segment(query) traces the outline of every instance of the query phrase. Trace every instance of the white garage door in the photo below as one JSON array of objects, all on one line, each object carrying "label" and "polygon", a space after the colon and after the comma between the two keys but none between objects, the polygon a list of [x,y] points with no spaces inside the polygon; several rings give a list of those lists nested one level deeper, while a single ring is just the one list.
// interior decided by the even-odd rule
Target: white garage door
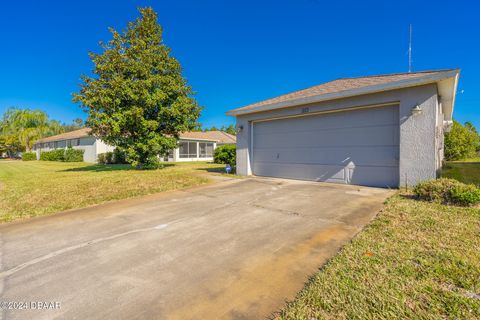
[{"label": "white garage door", "polygon": [[369,186],[390,187],[398,187],[399,179],[398,161],[399,157],[399,121],[398,106],[381,107],[356,110],[267,121],[253,122],[253,171],[254,175],[331,182]]}]

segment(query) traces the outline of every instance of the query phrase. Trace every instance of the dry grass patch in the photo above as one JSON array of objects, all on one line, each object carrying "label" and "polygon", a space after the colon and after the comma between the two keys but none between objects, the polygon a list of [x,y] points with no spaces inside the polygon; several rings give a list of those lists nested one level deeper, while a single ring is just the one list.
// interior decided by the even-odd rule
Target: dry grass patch
[{"label": "dry grass patch", "polygon": [[407,195],[396,195],[388,200],[385,208],[374,221],[314,276],[293,302],[289,303],[277,318],[282,319],[480,319],[480,252],[479,248],[480,226],[480,209],[448,206],[418,201]]},{"label": "dry grass patch", "polygon": [[209,179],[202,173],[219,170],[223,165],[212,164],[203,162],[174,164],[168,164],[165,168],[157,170],[135,170],[127,165],[95,165],[83,163],[70,163],[33,161],[29,162],[15,161],[1,161],[0,166],[0,223],[23,218],[50,214],[68,209],[79,208],[108,201],[128,198],[165,191],[180,189],[207,183]]}]

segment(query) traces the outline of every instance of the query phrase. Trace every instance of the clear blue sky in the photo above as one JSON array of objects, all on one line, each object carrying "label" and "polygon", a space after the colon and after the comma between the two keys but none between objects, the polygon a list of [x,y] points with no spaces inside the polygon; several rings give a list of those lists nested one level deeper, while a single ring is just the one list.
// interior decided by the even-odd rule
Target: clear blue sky
[{"label": "clear blue sky", "polygon": [[480,79],[480,24],[478,16],[480,8],[474,1],[398,1],[398,5],[387,1],[248,0],[190,1],[108,1],[104,0],[52,1],[3,1],[0,13],[1,46],[0,55],[0,113],[10,106],[43,109],[53,118],[68,122],[77,117],[86,118],[79,106],[71,102],[71,93],[77,91],[80,75],[91,70],[92,66],[87,51],[99,51],[98,41],[111,39],[107,28],[123,29],[127,22],[138,16],[136,7],[150,5],[159,13],[159,22],[164,28],[164,40],[181,63],[189,83],[197,93],[197,100],[204,108],[200,121],[206,126],[229,124],[235,120],[225,115],[225,111],[267,98],[342,77],[399,72],[407,71],[408,25],[413,23],[413,65],[415,71],[444,68],[462,68],[461,78],[456,102],[455,117],[462,122],[471,120],[480,128]]}]

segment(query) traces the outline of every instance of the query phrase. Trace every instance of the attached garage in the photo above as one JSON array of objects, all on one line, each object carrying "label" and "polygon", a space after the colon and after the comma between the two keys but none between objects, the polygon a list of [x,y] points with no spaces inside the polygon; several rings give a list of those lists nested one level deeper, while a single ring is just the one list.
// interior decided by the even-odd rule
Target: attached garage
[{"label": "attached garage", "polygon": [[237,137],[237,173],[241,175],[253,175],[391,188],[414,185],[421,181],[439,176],[443,157],[443,134],[451,125],[456,90],[459,74],[459,69],[444,70],[339,79],[232,110],[226,114],[236,117]]},{"label": "attached garage", "polygon": [[253,121],[253,174],[260,176],[265,176],[353,184],[387,187],[398,187],[399,173],[399,124],[398,105],[375,108],[369,108],[356,110],[269,120]]}]

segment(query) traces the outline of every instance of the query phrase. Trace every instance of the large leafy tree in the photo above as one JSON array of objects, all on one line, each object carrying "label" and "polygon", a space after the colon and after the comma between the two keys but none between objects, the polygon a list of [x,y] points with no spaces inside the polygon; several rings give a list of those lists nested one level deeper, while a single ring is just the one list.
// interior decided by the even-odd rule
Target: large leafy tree
[{"label": "large leafy tree", "polygon": [[460,122],[454,121],[450,132],[445,134],[445,156],[446,160],[460,160],[471,157],[475,156],[480,144],[480,138],[475,128],[471,123],[467,122],[464,127]]},{"label": "large leafy tree", "polygon": [[99,54],[89,53],[94,64],[93,77],[83,75],[80,93],[74,94],[73,100],[81,103],[88,114],[86,125],[91,127],[94,135],[126,152],[128,162],[135,166],[149,168],[158,167],[158,155],[166,154],[176,146],[180,132],[190,130],[195,127],[201,110],[192,96],[192,90],[183,77],[181,65],[171,54],[170,49],[162,42],[162,29],[157,20],[157,15],[152,8],[140,8],[141,17],[129,23],[127,29],[120,33],[110,28],[113,39],[101,45],[103,52]]},{"label": "large leafy tree", "polygon": [[50,120],[47,114],[40,110],[9,108],[4,114],[0,122],[0,148],[11,154],[15,152],[30,151],[35,141],[43,137],[60,133],[64,131],[60,122],[54,120]]}]

